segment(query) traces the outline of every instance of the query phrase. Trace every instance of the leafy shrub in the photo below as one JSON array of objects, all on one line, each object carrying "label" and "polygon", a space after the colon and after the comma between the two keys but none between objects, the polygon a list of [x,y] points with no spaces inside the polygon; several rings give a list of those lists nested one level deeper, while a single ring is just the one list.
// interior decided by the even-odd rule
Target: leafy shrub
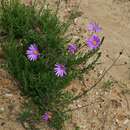
[{"label": "leafy shrub", "polygon": [[[88,51],[82,51],[81,47],[78,41],[76,44],[67,44],[72,40],[65,37],[65,34],[71,22],[71,18],[64,22],[61,22],[60,19],[54,11],[49,9],[49,7],[43,9],[40,13],[32,6],[26,6],[22,4],[16,0],[10,0],[8,4],[3,4],[1,19],[1,24],[3,28],[7,33],[9,38],[6,44],[2,45],[4,50],[7,63],[7,67],[9,71],[21,84],[21,89],[23,93],[31,98],[38,107],[40,113],[50,112],[52,113],[52,117],[49,122],[50,125],[58,130],[61,130],[62,125],[63,121],[67,119],[63,110],[69,105],[63,102],[71,101],[74,95],[67,91],[65,91],[66,86],[73,80],[77,78],[82,78],[83,74],[87,73],[95,67],[95,65],[101,54],[99,51],[99,47]],[[60,73],[56,72],[60,68],[56,68],[59,67],[65,70]],[[60,103],[65,105],[59,105]]]},{"label": "leafy shrub", "polygon": [[1,24],[3,28],[7,31],[10,37],[14,36],[16,38],[21,38],[29,32],[32,28],[32,23],[34,23],[35,16],[35,12],[33,8],[31,7],[27,7],[23,4],[18,4],[20,3],[16,0],[13,1],[13,0],[8,3],[8,4],[6,3],[7,1],[2,0],[2,6],[3,11],[1,17]]}]

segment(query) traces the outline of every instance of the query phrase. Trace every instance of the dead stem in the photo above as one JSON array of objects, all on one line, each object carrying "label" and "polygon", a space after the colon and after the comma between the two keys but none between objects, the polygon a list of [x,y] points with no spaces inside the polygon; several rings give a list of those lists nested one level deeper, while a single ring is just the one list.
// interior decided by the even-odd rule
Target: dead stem
[{"label": "dead stem", "polygon": [[[81,98],[86,95],[86,94],[92,90],[96,87],[98,87],[96,86],[100,83],[107,73],[115,64],[119,59],[123,52],[123,49],[119,54],[118,56],[113,62],[104,72],[102,75],[94,85],[85,91],[81,94],[77,96],[76,96],[70,100],[62,103],[57,104],[57,106],[63,105],[69,103],[70,103]],[[84,84],[85,86],[85,83]]]},{"label": "dead stem", "polygon": [[99,79],[94,85],[87,90],[85,91],[81,94],[77,96],[72,99],[71,98],[71,102],[80,98],[84,96],[85,95],[99,84],[109,70],[113,67],[120,57],[122,53],[121,51],[119,55],[115,60],[114,60],[112,64],[108,67]]}]

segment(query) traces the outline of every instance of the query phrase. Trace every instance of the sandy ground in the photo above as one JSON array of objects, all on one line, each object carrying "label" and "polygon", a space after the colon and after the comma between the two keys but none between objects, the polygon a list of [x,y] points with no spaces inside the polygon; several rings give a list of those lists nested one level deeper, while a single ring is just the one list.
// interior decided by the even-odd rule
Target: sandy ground
[{"label": "sandy ground", "polygon": [[[122,56],[118,63],[118,64],[122,64],[125,62],[129,63],[128,64],[123,66],[124,65],[120,66],[113,67],[113,68],[110,72],[117,80],[126,81],[130,80],[130,74],[128,69],[129,67],[130,46],[130,21],[130,2],[121,0],[111,0],[107,1],[103,0],[89,0],[88,2],[87,11],[86,9],[85,11],[86,7],[82,6],[84,12],[86,12],[86,16],[87,16],[89,20],[93,20],[99,22],[100,24],[103,28],[104,34],[106,38],[102,48],[103,55],[109,54],[111,58],[115,58],[122,49],[124,49],[123,55]],[[109,62],[105,57],[103,61],[105,65],[106,66],[110,63],[110,59]],[[85,2],[86,0],[82,1]]]},{"label": "sandy ground", "polygon": [[[90,21],[95,21],[101,25],[103,29],[103,33],[105,37],[104,43],[101,49],[102,51],[102,57],[100,61],[102,64],[98,66],[95,72],[96,75],[101,73],[104,69],[110,65],[114,59],[118,56],[119,52],[123,49],[123,53],[117,64],[113,67],[98,87],[90,92],[86,97],[82,99],[77,101],[69,107],[80,107],[85,104],[87,105],[85,108],[76,110],[72,112],[72,120],[65,124],[65,130],[76,130],[76,125],[82,130],[130,130],[130,95],[124,92],[125,89],[127,93],[130,88],[130,69],[129,71],[130,65],[130,26],[130,1],[126,0],[108,0],[110,1],[102,0],[81,0],[80,5],[80,9],[82,13],[82,16],[76,19],[76,26],[80,26],[84,29],[86,26],[83,20]],[[7,72],[0,68],[0,130],[26,130],[22,126],[17,120],[18,114],[21,109],[22,103],[22,98],[19,93],[18,85]],[[78,81],[74,81],[69,87],[75,88],[75,92],[79,90],[76,88],[81,88],[83,92],[85,88],[78,83]],[[91,75],[86,82],[87,87],[94,83],[95,76]],[[45,128],[45,124],[42,123],[38,126],[43,130],[50,130],[49,128]],[[112,82],[111,86],[103,83],[109,80],[108,79]],[[78,2],[78,1],[70,0],[69,3]],[[2,64],[3,61],[1,57],[0,63]],[[111,87],[111,89],[106,89],[106,87]],[[108,54],[110,58],[106,57]]]}]

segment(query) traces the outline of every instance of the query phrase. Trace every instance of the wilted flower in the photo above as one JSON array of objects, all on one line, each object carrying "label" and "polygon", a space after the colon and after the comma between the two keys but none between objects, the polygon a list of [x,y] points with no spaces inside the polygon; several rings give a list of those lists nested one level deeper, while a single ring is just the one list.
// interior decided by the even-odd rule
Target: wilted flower
[{"label": "wilted flower", "polygon": [[26,53],[28,58],[30,61],[34,61],[38,59],[40,55],[39,51],[36,45],[37,44],[31,44],[28,49]]},{"label": "wilted flower", "polygon": [[86,41],[89,48],[90,47],[92,49],[94,49],[98,48],[101,42],[100,38],[96,35],[95,34],[93,35]]},{"label": "wilted flower", "polygon": [[50,121],[48,120],[52,118],[52,113],[51,112],[47,112],[43,114],[45,115],[42,116],[42,118],[44,121]]},{"label": "wilted flower", "polygon": [[76,44],[72,43],[68,45],[67,49],[69,53],[73,54],[77,51],[77,47]]},{"label": "wilted flower", "polygon": [[67,74],[66,71],[66,69],[64,65],[60,64],[55,64],[55,68],[54,69],[56,76],[61,77],[62,77]]},{"label": "wilted flower", "polygon": [[88,31],[93,32],[101,32],[102,31],[101,27],[96,23],[92,22],[90,23],[89,23],[88,27]]}]

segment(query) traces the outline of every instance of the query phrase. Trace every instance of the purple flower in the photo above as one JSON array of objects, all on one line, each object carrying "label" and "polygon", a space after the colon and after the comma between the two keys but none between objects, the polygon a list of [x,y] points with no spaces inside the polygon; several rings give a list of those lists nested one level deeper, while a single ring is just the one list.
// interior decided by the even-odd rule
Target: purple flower
[{"label": "purple flower", "polygon": [[30,61],[34,61],[38,59],[40,55],[39,51],[36,45],[37,44],[31,44],[26,52],[27,56]]},{"label": "purple flower", "polygon": [[86,41],[89,48],[94,49],[98,48],[101,42],[100,38],[96,35],[95,34],[93,35]]},{"label": "purple flower", "polygon": [[49,114],[46,112],[42,117],[42,118],[44,121],[48,121],[49,119]]},{"label": "purple flower", "polygon": [[76,44],[72,43],[68,45],[67,49],[69,53],[73,54],[77,51],[77,47]]},{"label": "purple flower", "polygon": [[96,23],[92,22],[90,24],[89,22],[88,29],[90,32],[101,32],[102,31],[101,27]]},{"label": "purple flower", "polygon": [[62,77],[67,74],[66,71],[66,69],[64,65],[60,64],[55,64],[55,69],[54,67],[55,74],[56,76],[61,77]]},{"label": "purple flower", "polygon": [[44,113],[44,115],[42,116],[42,120],[46,121],[50,121],[48,120],[52,119],[53,113],[49,112],[48,112]]}]

